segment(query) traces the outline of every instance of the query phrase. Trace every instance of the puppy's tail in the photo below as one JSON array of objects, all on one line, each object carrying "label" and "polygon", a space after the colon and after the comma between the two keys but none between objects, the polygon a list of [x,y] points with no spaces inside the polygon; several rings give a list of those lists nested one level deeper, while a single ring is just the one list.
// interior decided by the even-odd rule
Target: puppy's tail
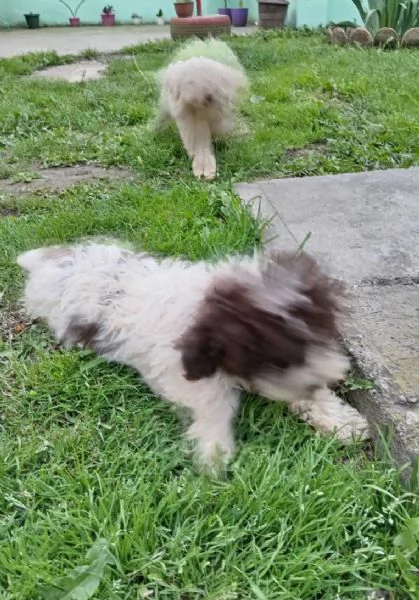
[{"label": "puppy's tail", "polygon": [[17,258],[17,264],[27,271],[31,272],[37,268],[42,261],[42,256],[44,251],[44,248],[34,249],[20,254]]},{"label": "puppy's tail", "polygon": [[17,264],[30,273],[34,272],[36,270],[48,260],[55,260],[66,256],[70,256],[71,250],[67,248],[57,247],[50,247],[46,248],[33,249],[20,254],[17,258]]}]

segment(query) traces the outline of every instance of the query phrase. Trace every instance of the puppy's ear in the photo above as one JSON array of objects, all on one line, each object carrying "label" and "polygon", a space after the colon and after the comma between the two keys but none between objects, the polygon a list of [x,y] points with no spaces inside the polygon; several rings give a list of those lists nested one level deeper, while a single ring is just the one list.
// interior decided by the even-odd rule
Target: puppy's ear
[{"label": "puppy's ear", "polygon": [[305,253],[294,254],[275,251],[271,251],[266,254],[268,260],[263,271],[264,282],[268,289],[278,290],[290,281],[297,282],[299,292],[310,302],[297,306],[297,317],[304,321],[314,335],[320,338],[327,337],[339,337],[338,322],[338,314],[345,314],[350,313],[348,303],[349,295],[343,283],[323,272],[318,263],[313,257]]},{"label": "puppy's ear", "polygon": [[223,357],[223,349],[216,341],[212,339],[211,330],[204,321],[198,321],[195,326],[191,327],[185,334],[175,347],[181,351],[182,358],[182,362],[185,374],[185,378],[190,381],[194,381],[211,376],[216,372],[217,368],[221,365]]},{"label": "puppy's ear", "polygon": [[219,280],[204,299],[194,324],[186,331],[177,347],[182,352],[182,360],[187,379],[196,380],[213,375],[218,368],[242,380],[249,380],[258,373],[270,368],[284,369],[293,364],[298,365],[304,361],[305,341],[298,331],[292,331],[283,316],[265,310],[255,298],[253,292],[261,291],[261,296],[258,300],[264,299],[264,287],[254,288],[254,281],[238,282],[227,278]]}]

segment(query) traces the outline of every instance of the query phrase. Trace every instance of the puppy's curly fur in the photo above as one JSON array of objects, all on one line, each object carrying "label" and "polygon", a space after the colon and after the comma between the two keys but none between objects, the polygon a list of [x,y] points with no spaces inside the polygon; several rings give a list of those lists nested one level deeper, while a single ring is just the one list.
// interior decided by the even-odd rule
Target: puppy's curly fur
[{"label": "puppy's curly fur", "polygon": [[18,262],[28,273],[24,297],[27,310],[34,318],[44,318],[60,340],[90,348],[108,359],[134,367],[156,393],[168,401],[191,408],[193,419],[188,435],[197,441],[202,458],[209,463],[220,453],[228,461],[234,449],[232,423],[238,407],[240,388],[254,391],[275,401],[287,401],[290,409],[324,433],[336,431],[340,440],[347,441],[354,435],[366,438],[368,429],[365,419],[353,408],[336,397],[327,387],[343,378],[349,363],[336,342],[339,292],[338,285],[323,274],[313,259],[305,255],[298,256],[257,253],[252,257],[236,257],[214,264],[157,258],[144,253],[139,254],[113,243],[103,244],[94,242],[70,247],[57,247],[32,250],[19,256]]},{"label": "puppy's curly fur", "polygon": [[233,110],[239,99],[241,94],[248,86],[246,75],[236,56],[226,43],[210,38],[206,40],[195,40],[184,45],[173,58],[170,64],[160,74],[160,84],[161,88],[158,115],[155,125],[157,129],[162,129],[173,119],[176,123],[184,146],[192,163],[193,172],[196,177],[211,180],[216,176],[216,161],[212,145],[212,138],[226,135],[234,128],[233,117]]}]

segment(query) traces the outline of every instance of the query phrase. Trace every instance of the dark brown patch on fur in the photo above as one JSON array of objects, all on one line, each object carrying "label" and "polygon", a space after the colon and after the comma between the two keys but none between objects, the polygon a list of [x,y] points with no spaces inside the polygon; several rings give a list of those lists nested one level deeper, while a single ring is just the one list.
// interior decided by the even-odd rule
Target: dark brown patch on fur
[{"label": "dark brown patch on fur", "polygon": [[288,271],[298,273],[301,281],[305,288],[304,293],[311,301],[311,305],[307,307],[300,307],[290,311],[292,315],[302,319],[309,327],[315,336],[321,339],[337,338],[339,334],[337,319],[338,314],[343,312],[341,301],[345,294],[344,285],[337,280],[326,276],[321,270],[315,259],[307,254],[301,253],[297,255],[271,251],[268,256],[270,262],[264,274],[264,280],[268,286],[281,287],[281,274],[284,269]]},{"label": "dark brown patch on fur", "polygon": [[96,323],[87,323],[80,320],[76,317],[72,317],[66,331],[66,338],[73,343],[78,344],[85,348],[90,348],[93,350],[97,351],[97,339],[100,329],[99,325]]},{"label": "dark brown patch on fur", "polygon": [[118,345],[105,338],[101,334],[101,328],[100,324],[92,322],[87,322],[79,317],[73,317],[69,323],[65,334],[65,338],[72,343],[76,344],[100,354],[110,353],[115,351],[117,349]]},{"label": "dark brown patch on fur", "polygon": [[[218,368],[233,376],[249,381],[256,375],[271,369],[284,370],[292,366],[298,366],[304,363],[307,348],[310,344],[327,345],[337,336],[336,318],[338,310],[337,300],[339,289],[337,284],[322,274],[313,258],[304,255],[296,256],[284,254],[269,256],[267,266],[262,275],[262,283],[255,284],[251,279],[248,283],[225,279],[207,294],[195,323],[187,331],[176,346],[181,352],[186,379],[196,380],[213,375]],[[296,292],[296,280],[299,288]]]},{"label": "dark brown patch on fur", "polygon": [[204,104],[206,107],[210,106],[214,99],[212,95],[213,94],[208,93],[207,95],[206,93],[204,100]]}]

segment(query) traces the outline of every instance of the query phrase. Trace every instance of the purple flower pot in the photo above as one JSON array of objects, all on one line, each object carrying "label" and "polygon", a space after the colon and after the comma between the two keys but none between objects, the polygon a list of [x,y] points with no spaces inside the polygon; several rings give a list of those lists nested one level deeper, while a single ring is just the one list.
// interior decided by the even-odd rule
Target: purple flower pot
[{"label": "purple flower pot", "polygon": [[217,12],[218,12],[219,15],[227,15],[230,19],[231,22],[231,9],[227,8],[219,8]]},{"label": "purple flower pot", "polygon": [[247,25],[248,17],[248,9],[246,8],[232,8],[231,11],[231,21],[233,26],[236,27],[244,27]]}]

